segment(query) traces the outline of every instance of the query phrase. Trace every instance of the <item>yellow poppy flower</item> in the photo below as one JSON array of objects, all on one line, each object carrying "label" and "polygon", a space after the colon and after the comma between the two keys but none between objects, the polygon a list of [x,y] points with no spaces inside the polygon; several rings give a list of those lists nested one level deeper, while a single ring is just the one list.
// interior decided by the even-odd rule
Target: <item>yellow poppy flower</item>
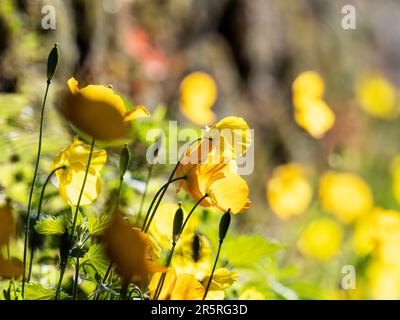
[{"label": "yellow poppy flower", "polygon": [[324,208],[337,216],[341,220],[346,223],[351,223],[362,216],[370,213],[373,205],[373,198],[372,193],[367,183],[359,176],[349,173],[341,173],[332,171],[328,171],[320,178],[319,192],[320,200]]},{"label": "yellow poppy flower", "polygon": [[265,297],[263,293],[254,288],[250,288],[248,289],[247,289],[239,296],[239,300],[265,300]]},{"label": "yellow poppy flower", "polygon": [[149,112],[145,107],[140,105],[128,111],[121,97],[115,93],[111,88],[99,85],[89,85],[81,89],[78,86],[78,81],[72,77],[68,81],[69,92],[64,97],[62,104],[62,109],[67,119],[77,128],[82,131],[99,140],[106,141],[114,140],[124,138],[129,133],[130,127],[130,121],[138,118],[149,117]]},{"label": "yellow poppy flower", "polygon": [[[203,297],[205,291],[202,285],[193,275],[189,274],[176,274],[176,272],[173,268],[169,268],[166,274],[163,286],[158,298],[160,300],[201,300]],[[148,288],[150,293],[150,297],[153,299],[160,278],[162,273],[158,272],[153,275]]]},{"label": "yellow poppy flower", "polygon": [[[153,222],[150,226],[149,231],[152,236],[155,240],[161,247],[169,249],[172,243],[172,234],[174,217],[179,205],[175,203],[167,203],[159,206],[158,210]],[[199,219],[195,214],[189,219],[181,236],[181,240],[178,242],[178,246],[185,236],[192,235],[196,228],[199,224]],[[185,214],[186,214],[185,210],[182,208]]]},{"label": "yellow poppy flower", "polygon": [[400,273],[399,269],[397,265],[392,265],[383,263],[379,261],[376,261],[368,266],[367,273],[367,277],[368,281],[370,298],[375,299],[383,299],[387,300],[392,299],[400,299]]},{"label": "yellow poppy flower", "polygon": [[143,280],[149,274],[165,270],[162,266],[154,262],[154,252],[158,250],[153,248],[154,242],[150,239],[148,235],[143,232],[139,229],[133,227],[128,220],[119,214],[116,214],[111,223],[104,234],[104,242],[106,247],[106,251],[111,261],[115,263],[117,273],[120,275],[124,282],[135,282]]},{"label": "yellow poppy flower", "polygon": [[0,248],[2,247],[1,246],[9,244],[10,239],[14,236],[15,232],[15,221],[12,214],[11,206],[9,201],[7,201],[7,203],[1,206],[0,209]]},{"label": "yellow poppy flower", "polygon": [[340,249],[342,236],[342,232],[338,224],[332,220],[320,218],[322,219],[313,220],[306,228],[302,234],[298,242],[298,248],[303,255],[323,261],[330,259],[336,255]]},{"label": "yellow poppy flower", "polygon": [[18,278],[22,276],[23,272],[23,265],[21,261],[15,258],[10,259],[12,260],[7,260],[3,258],[0,253],[0,278]]},{"label": "yellow poppy flower", "polygon": [[[191,233],[191,234],[181,237],[176,247],[172,261],[172,265],[177,273],[182,273],[190,274],[194,275],[197,279],[202,279],[209,271],[211,267],[211,260],[212,254],[211,247],[208,241],[204,236]],[[197,249],[195,243],[197,241]]]},{"label": "yellow poppy flower", "polygon": [[197,125],[204,126],[214,123],[216,118],[215,114],[211,110],[217,99],[217,86],[215,80],[208,74],[204,72],[193,72],[184,78],[180,86],[180,109],[184,116]]},{"label": "yellow poppy flower", "polygon": [[325,85],[323,80],[319,74],[313,71],[308,71],[300,74],[295,80],[292,86],[293,100],[293,104],[295,108],[294,115],[296,123],[305,130],[312,136],[317,139],[322,138],[326,132],[332,128],[335,122],[335,115],[330,108],[322,98],[325,90]]},{"label": "yellow poppy flower", "polygon": [[[79,195],[83,182],[91,147],[75,137],[72,144],[61,151],[56,157],[52,165],[51,170],[64,166],[66,166],[66,169],[57,170],[55,174],[58,180],[58,185],[60,196],[71,205],[75,206],[77,203]],[[86,182],[80,205],[87,205],[93,202],[97,197],[100,192],[101,187],[100,172],[107,159],[107,155],[105,150],[94,150],[92,156],[91,162]]]},{"label": "yellow poppy flower", "polygon": [[212,157],[217,161],[221,159],[228,160],[232,160],[239,156],[245,155],[252,141],[250,129],[248,125],[244,119],[240,117],[236,117],[230,116],[223,119],[208,129],[204,138],[209,138],[212,140],[206,139],[202,140],[202,144],[210,143],[213,151]]},{"label": "yellow poppy flower", "polygon": [[187,178],[181,181],[180,185],[197,203],[207,193],[208,197],[202,200],[199,204],[205,207],[215,207],[226,213],[229,208],[233,214],[243,212],[249,208],[252,202],[248,199],[249,191],[248,186],[245,180],[235,173],[231,172],[229,164],[201,164],[181,163],[178,167],[177,172],[177,176],[184,176]]},{"label": "yellow poppy flower", "polygon": [[305,168],[300,165],[295,163],[282,165],[274,169],[272,177],[267,181],[266,194],[271,208],[276,215],[282,219],[287,219],[293,216],[296,216],[301,214],[307,210],[311,202],[313,193],[311,185],[307,179],[305,173]]},{"label": "yellow poppy flower", "polygon": [[356,81],[355,90],[356,96],[358,103],[364,111],[373,116],[386,119],[392,118],[398,115],[399,109],[397,103],[397,97],[396,88],[385,78],[377,74],[364,74]]},{"label": "yellow poppy flower", "polygon": [[[223,300],[225,296],[224,290],[232,286],[232,285],[237,279],[237,273],[229,271],[227,268],[219,268],[215,270],[206,298],[206,300]],[[203,283],[207,284],[209,280],[209,275],[203,279]]]}]

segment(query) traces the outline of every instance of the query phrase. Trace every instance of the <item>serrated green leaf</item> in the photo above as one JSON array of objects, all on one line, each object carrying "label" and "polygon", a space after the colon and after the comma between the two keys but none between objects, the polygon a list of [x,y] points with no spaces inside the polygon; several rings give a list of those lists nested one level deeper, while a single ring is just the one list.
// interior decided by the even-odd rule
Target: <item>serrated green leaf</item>
[{"label": "serrated green leaf", "polygon": [[106,273],[110,262],[109,261],[106,256],[105,248],[104,245],[100,244],[95,244],[89,248],[89,250],[82,259],[82,265],[87,264],[91,265],[100,275],[103,278],[105,274]]},{"label": "serrated green leaf", "polygon": [[272,256],[283,247],[279,244],[268,240],[260,235],[240,235],[238,236],[229,238],[224,242],[221,253],[221,257],[227,259],[232,266],[238,268],[245,268],[247,267],[252,268],[253,265],[262,259],[266,257]]},{"label": "serrated green leaf", "polygon": [[[26,284],[25,289],[25,299],[30,300],[50,300],[54,299],[55,291],[55,290],[50,288],[46,288],[37,283],[34,283],[30,284]],[[69,295],[64,292],[61,292],[60,298],[63,299],[68,299]]]},{"label": "serrated green leaf", "polygon": [[66,222],[64,217],[61,217],[47,216],[37,221],[35,227],[34,227],[37,233],[47,235],[59,235],[64,234],[66,227]]},{"label": "serrated green leaf", "polygon": [[112,220],[112,215],[107,213],[105,214],[104,214],[99,217],[93,215],[88,217],[88,229],[91,235],[94,236],[98,236],[103,234],[105,230],[110,224]]}]

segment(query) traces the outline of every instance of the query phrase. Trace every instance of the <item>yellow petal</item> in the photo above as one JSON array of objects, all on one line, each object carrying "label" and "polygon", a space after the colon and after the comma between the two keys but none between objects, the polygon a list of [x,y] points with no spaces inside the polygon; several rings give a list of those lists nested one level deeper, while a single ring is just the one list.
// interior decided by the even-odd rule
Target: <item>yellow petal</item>
[{"label": "yellow petal", "polygon": [[292,88],[294,98],[299,96],[303,97],[316,98],[322,98],[325,90],[325,85],[323,80],[321,76],[317,72],[313,71],[307,71],[302,73],[297,77],[293,83]]},{"label": "yellow petal", "polygon": [[10,260],[3,259],[0,255],[0,277],[7,278],[19,278],[23,273],[23,265],[21,261],[15,258],[14,258]]},{"label": "yellow petal", "polygon": [[0,208],[0,249],[2,245],[7,245],[9,242],[11,237],[14,236],[15,230],[15,222],[12,213],[11,208],[9,203],[7,203],[1,207]]},{"label": "yellow petal", "polygon": [[[224,290],[230,287],[236,281],[238,276],[236,272],[232,272],[227,269],[228,268],[219,268],[215,270],[210,286],[210,290]],[[209,279],[209,276],[206,276],[203,281],[204,283],[208,283]]]},{"label": "yellow petal", "polygon": [[[176,271],[172,268],[168,268],[161,291],[158,298],[160,300],[169,300],[171,297],[172,292],[174,289],[177,278]],[[154,299],[154,295],[156,291],[158,284],[162,274],[161,272],[156,272],[152,277],[149,285],[148,286],[149,291],[151,300],[152,299]]]},{"label": "yellow petal", "polygon": [[149,111],[146,107],[142,105],[139,105],[126,112],[124,117],[124,121],[131,121],[140,118],[148,117],[150,116],[150,112]]},{"label": "yellow petal", "polygon": [[174,289],[171,295],[171,300],[201,300],[205,292],[204,288],[201,284],[193,275],[187,274],[181,274],[177,276],[177,277]]}]

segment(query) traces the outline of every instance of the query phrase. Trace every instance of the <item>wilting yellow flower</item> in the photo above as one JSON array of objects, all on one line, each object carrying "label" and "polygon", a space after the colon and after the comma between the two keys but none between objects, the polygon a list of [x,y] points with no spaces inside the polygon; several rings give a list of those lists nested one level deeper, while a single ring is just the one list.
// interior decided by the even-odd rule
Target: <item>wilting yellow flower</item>
[{"label": "wilting yellow flower", "polygon": [[184,78],[180,87],[180,109],[187,119],[200,126],[204,126],[209,125],[215,122],[216,117],[214,113],[211,109],[215,103],[217,98],[217,86],[215,80],[208,74],[204,72],[193,72]]},{"label": "wilting yellow flower", "polygon": [[[149,231],[152,236],[161,247],[169,249],[172,243],[172,234],[174,217],[179,205],[175,203],[167,203],[159,206],[158,210],[153,222],[150,226]],[[177,246],[179,246],[182,240],[188,235],[192,235],[199,223],[197,215],[193,215],[188,221],[182,234]],[[185,214],[185,210],[182,208],[184,211]]]},{"label": "wilting yellow flower", "polygon": [[397,96],[396,89],[388,80],[381,76],[376,74],[364,74],[357,80],[355,88],[356,97],[359,104],[366,112],[375,117],[388,119],[397,116],[399,109],[397,105]]},{"label": "wilting yellow flower", "polygon": [[306,228],[302,234],[298,242],[298,247],[302,254],[322,261],[328,260],[336,255],[340,249],[342,236],[342,231],[337,223],[329,219],[320,218],[322,219],[313,220]]},{"label": "wilting yellow flower", "polygon": [[[82,187],[91,147],[75,137],[72,144],[61,151],[56,157],[52,165],[51,170],[64,166],[66,166],[66,169],[57,170],[55,174],[58,180],[59,186],[58,185],[59,191],[61,197],[70,204],[75,206],[78,200],[80,191]],[[86,205],[92,203],[97,197],[100,192],[101,187],[100,172],[107,159],[107,155],[105,150],[94,150],[92,156],[91,162],[80,205]]]},{"label": "wilting yellow flower", "polygon": [[326,132],[332,128],[335,122],[335,115],[333,112],[323,99],[323,95],[325,90],[325,85],[323,80],[319,74],[313,71],[306,71],[308,72],[301,73],[295,80],[292,85],[293,103],[295,110],[294,114],[296,123],[303,128],[312,136],[317,139],[322,138]]},{"label": "wilting yellow flower", "polygon": [[68,120],[77,128],[99,140],[106,141],[125,138],[130,129],[130,121],[149,116],[149,112],[145,107],[140,105],[130,110],[127,110],[124,102],[120,96],[114,93],[112,89],[108,87],[99,85],[89,85],[81,89],[78,86],[78,81],[71,77],[67,83],[70,91],[64,97],[62,105],[63,112]]},{"label": "wilting yellow flower", "polygon": [[369,287],[369,294],[372,299],[400,299],[400,271],[398,265],[390,265],[377,261],[368,266],[367,275]]},{"label": "wilting yellow flower", "polygon": [[177,176],[185,176],[186,178],[179,185],[197,202],[207,193],[208,197],[202,200],[199,204],[205,207],[215,207],[226,213],[230,209],[232,214],[243,212],[249,208],[251,204],[250,200],[248,199],[249,191],[246,181],[237,174],[231,171],[229,164],[190,164],[192,163],[185,164],[181,163],[178,167]]},{"label": "wilting yellow flower", "polygon": [[319,193],[321,202],[325,209],[333,213],[344,222],[351,223],[362,216],[367,214],[371,211],[373,204],[373,198],[372,193],[367,183],[359,176],[349,173],[341,173],[332,171],[328,171],[320,179]]},{"label": "wilting yellow flower", "polygon": [[239,296],[239,300],[265,300],[265,297],[261,292],[254,288],[250,288],[243,291],[243,293]]},{"label": "wilting yellow flower", "polygon": [[116,214],[111,223],[104,234],[104,242],[106,247],[106,251],[111,261],[115,262],[116,270],[124,282],[134,282],[142,280],[148,275],[163,270],[163,267],[152,260],[155,259],[154,254],[157,250],[153,248],[154,244],[150,237],[139,229],[133,227],[126,218],[119,214]]},{"label": "wilting yellow flower", "polygon": [[188,235],[181,237],[176,247],[172,261],[172,265],[175,269],[177,273],[185,273],[194,275],[198,279],[202,279],[209,271],[211,267],[211,247],[207,239],[204,236],[193,233]]},{"label": "wilting yellow flower", "polygon": [[[229,271],[227,268],[220,268],[216,269],[210,284],[209,290],[206,297],[206,300],[223,300],[225,296],[224,290],[232,286],[232,285],[237,279],[237,273]],[[207,284],[209,280],[209,275],[203,279],[203,284]]]},{"label": "wilting yellow flower", "polygon": [[293,216],[296,216],[301,214],[307,210],[311,202],[313,193],[310,182],[307,180],[304,166],[303,168],[300,164],[292,163],[290,164],[282,165],[274,169],[272,177],[267,181],[266,194],[271,208],[281,219],[287,219]]},{"label": "wilting yellow flower", "polygon": [[7,201],[7,203],[1,206],[0,209],[0,248],[1,250],[1,246],[9,244],[9,242],[12,236],[14,236],[15,232],[15,227],[16,227],[14,219],[12,214],[11,205],[9,201]]},{"label": "wilting yellow flower", "polygon": [[[202,285],[193,275],[187,274],[177,274],[173,268],[169,268],[166,274],[163,286],[158,298],[160,300],[201,300],[203,297],[205,291]],[[148,288],[150,293],[150,297],[153,298],[162,273],[158,272],[153,275]]]}]

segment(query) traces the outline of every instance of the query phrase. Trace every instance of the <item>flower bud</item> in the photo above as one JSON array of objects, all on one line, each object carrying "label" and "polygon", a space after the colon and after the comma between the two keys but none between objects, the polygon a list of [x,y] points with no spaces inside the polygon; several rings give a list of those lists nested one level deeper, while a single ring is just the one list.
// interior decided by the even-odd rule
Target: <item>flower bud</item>
[{"label": "flower bud", "polygon": [[53,48],[50,52],[48,57],[47,68],[47,80],[49,83],[52,79],[56,70],[58,63],[58,56],[59,58],[58,51],[58,45],[56,42]]},{"label": "flower bud", "polygon": [[219,228],[219,237],[221,243],[224,239],[226,235],[229,228],[230,223],[231,219],[230,208],[222,217],[220,221]]},{"label": "flower bud", "polygon": [[179,207],[176,212],[174,217],[173,226],[173,231],[172,238],[173,236],[173,241],[177,241],[177,239],[179,236],[181,232],[182,225],[184,216],[183,211],[181,207],[181,204],[179,204]]},{"label": "flower bud", "polygon": [[131,153],[129,148],[127,144],[126,144],[122,150],[120,156],[120,161],[119,165],[120,171],[120,178],[122,179],[126,172],[130,164],[131,160]]}]

